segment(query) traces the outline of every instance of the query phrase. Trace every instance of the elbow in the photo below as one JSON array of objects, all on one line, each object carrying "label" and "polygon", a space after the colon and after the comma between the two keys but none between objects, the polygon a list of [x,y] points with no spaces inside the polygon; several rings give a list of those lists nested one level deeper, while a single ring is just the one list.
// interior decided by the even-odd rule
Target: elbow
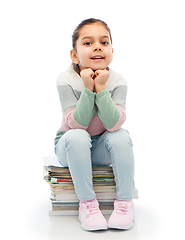
[{"label": "elbow", "polygon": [[89,127],[86,127],[80,124],[73,118],[71,120],[67,122],[67,125],[72,129],[81,129],[85,130]]},{"label": "elbow", "polygon": [[124,123],[126,119],[126,115],[124,114],[122,114],[122,117],[121,115],[116,123],[111,129],[107,129],[107,131],[112,132],[116,131],[120,129]]},{"label": "elbow", "polygon": [[87,125],[87,127],[82,125],[76,121],[73,115],[73,110],[76,108],[74,107],[73,107],[69,109],[65,112],[65,116],[64,118],[67,125],[72,129],[82,129],[86,130],[88,127]]}]

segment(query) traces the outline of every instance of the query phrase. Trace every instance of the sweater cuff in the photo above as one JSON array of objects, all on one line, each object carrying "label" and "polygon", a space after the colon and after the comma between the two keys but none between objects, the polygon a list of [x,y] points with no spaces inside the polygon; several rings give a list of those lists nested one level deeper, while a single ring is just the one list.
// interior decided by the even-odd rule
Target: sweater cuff
[{"label": "sweater cuff", "polygon": [[110,94],[109,93],[107,89],[105,89],[100,92],[96,94],[96,99],[98,99],[106,95],[106,94]]},{"label": "sweater cuff", "polygon": [[84,88],[82,92],[83,93],[84,93],[93,98],[95,98],[96,93],[95,93],[91,91],[85,87]]}]

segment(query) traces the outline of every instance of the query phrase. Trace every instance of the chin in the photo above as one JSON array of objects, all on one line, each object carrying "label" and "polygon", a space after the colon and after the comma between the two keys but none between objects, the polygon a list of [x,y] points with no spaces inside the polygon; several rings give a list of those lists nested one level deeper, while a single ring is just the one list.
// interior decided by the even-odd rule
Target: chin
[{"label": "chin", "polygon": [[91,69],[95,71],[98,70],[102,70],[107,68],[109,66],[94,66],[96,67],[91,67]]}]

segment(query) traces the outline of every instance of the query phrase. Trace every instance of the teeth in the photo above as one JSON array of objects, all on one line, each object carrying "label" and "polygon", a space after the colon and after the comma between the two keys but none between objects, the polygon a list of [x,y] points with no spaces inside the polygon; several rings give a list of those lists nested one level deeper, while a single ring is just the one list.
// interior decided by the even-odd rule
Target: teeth
[{"label": "teeth", "polygon": [[95,57],[92,59],[102,59],[104,57]]}]

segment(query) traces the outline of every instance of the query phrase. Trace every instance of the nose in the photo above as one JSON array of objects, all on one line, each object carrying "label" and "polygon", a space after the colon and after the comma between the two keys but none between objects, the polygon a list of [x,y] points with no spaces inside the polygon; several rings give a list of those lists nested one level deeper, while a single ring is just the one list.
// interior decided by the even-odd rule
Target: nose
[{"label": "nose", "polygon": [[94,51],[101,51],[101,48],[94,48]]},{"label": "nose", "polygon": [[94,48],[94,51],[101,51],[102,49],[101,50],[101,45],[97,44],[96,44]]}]

